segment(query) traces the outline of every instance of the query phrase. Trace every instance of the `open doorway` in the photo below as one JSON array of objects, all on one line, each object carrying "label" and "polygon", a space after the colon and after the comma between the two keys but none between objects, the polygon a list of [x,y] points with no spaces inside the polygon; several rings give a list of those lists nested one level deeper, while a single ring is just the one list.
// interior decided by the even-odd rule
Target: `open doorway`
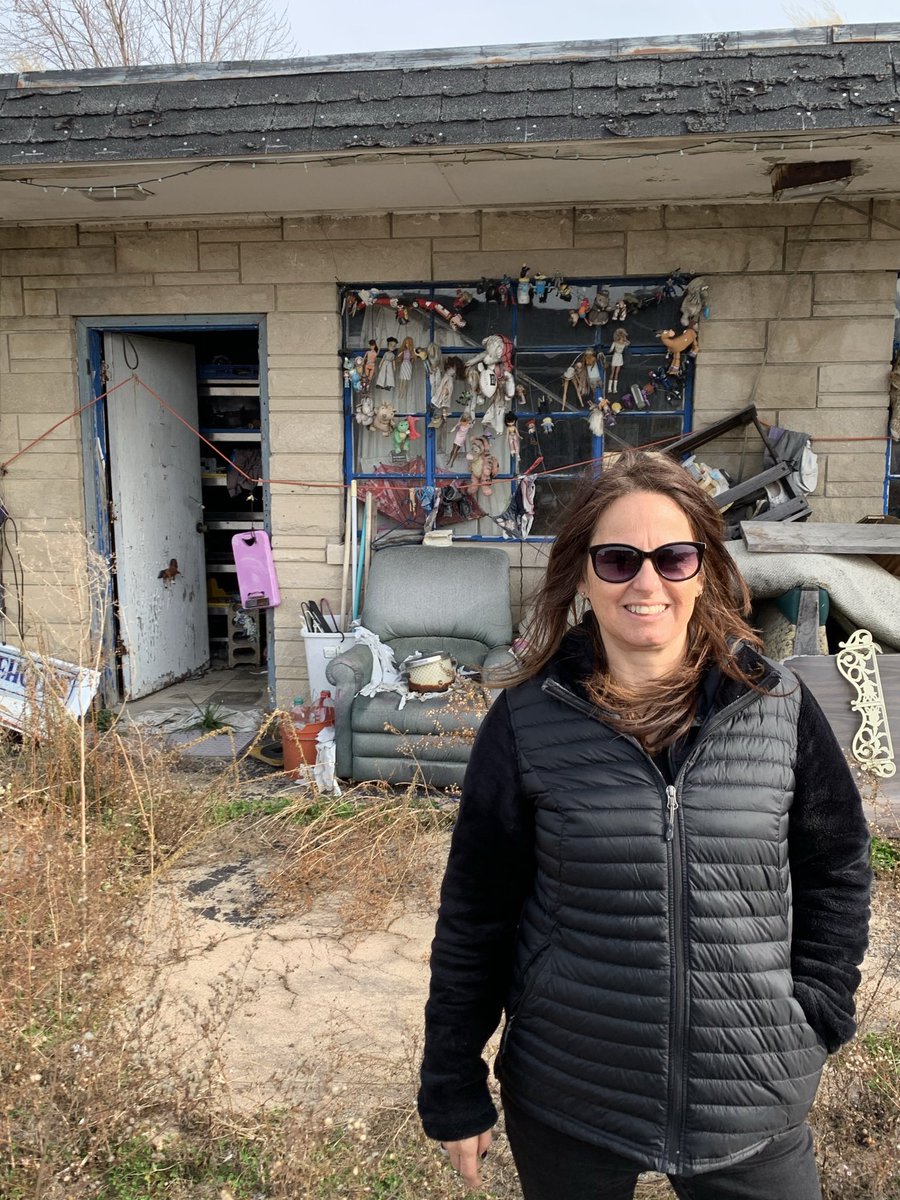
[{"label": "open doorway", "polygon": [[106,650],[102,692],[104,703],[148,702],[173,685],[205,676],[203,694],[229,690],[246,698],[269,691],[271,627],[267,612],[241,609],[231,541],[236,532],[269,527],[268,487],[254,482],[267,476],[266,388],[260,362],[265,362],[263,318],[191,318],[177,324],[170,319],[135,318],[80,321],[79,337],[84,339],[83,402],[102,397],[83,414],[87,519],[98,551],[111,565],[107,615],[96,631]]}]

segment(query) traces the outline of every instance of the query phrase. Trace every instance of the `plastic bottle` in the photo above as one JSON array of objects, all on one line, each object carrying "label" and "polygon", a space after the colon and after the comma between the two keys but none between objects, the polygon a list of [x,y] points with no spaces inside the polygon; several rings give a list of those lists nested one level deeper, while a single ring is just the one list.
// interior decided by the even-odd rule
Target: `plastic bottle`
[{"label": "plastic bottle", "polygon": [[309,706],[306,705],[302,696],[298,696],[293,699],[291,710],[291,717],[295,726],[301,727],[307,724],[311,719],[309,711]]},{"label": "plastic bottle", "polygon": [[330,691],[323,691],[320,696],[320,702],[323,714],[321,720],[330,725],[335,724],[335,706]]}]

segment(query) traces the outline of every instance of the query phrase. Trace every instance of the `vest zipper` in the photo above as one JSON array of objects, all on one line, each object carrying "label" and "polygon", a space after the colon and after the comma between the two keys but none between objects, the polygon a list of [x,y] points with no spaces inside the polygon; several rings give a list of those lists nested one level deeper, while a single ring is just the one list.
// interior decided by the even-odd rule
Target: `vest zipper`
[{"label": "vest zipper", "polygon": [[[727,719],[754,700],[757,692],[750,690],[722,709],[703,725],[691,750],[677,774],[674,784],[668,784],[656,764],[637,739],[625,734],[619,734],[639,750],[665,788],[664,835],[666,846],[669,892],[669,932],[672,957],[672,975],[668,1117],[664,1150],[665,1172],[679,1175],[682,1155],[681,1145],[687,1100],[687,1077],[689,1002],[688,980],[689,942],[686,915],[689,907],[689,890],[686,861],[687,857],[678,791],[686,771],[696,760],[702,743]],[[543,681],[541,690],[602,723],[604,714],[595,706],[577,696],[554,678]]]}]

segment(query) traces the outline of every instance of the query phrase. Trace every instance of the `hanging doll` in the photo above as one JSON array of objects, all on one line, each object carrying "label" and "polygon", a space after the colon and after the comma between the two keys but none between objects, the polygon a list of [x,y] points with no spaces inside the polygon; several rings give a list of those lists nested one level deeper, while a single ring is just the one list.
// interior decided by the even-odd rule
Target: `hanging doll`
[{"label": "hanging doll", "polygon": [[493,493],[493,480],[499,469],[499,462],[491,453],[489,439],[480,436],[472,439],[471,448],[466,457],[470,467],[471,476],[470,483],[464,487],[470,496],[475,496],[480,492],[487,497]]},{"label": "hanging doll", "polygon": [[701,317],[709,316],[709,289],[703,277],[699,276],[689,281],[682,297],[680,309],[680,322],[683,327],[696,327]]},{"label": "hanging doll", "polygon": [[520,479],[507,507],[502,513],[493,518],[501,529],[504,538],[513,537],[525,538],[529,535],[534,518],[534,505],[536,482],[534,475],[524,475]]},{"label": "hanging doll", "polygon": [[456,378],[455,368],[449,365],[435,376],[431,376],[431,404],[432,414],[428,427],[435,429],[440,428],[449,415],[452,405],[453,390]]},{"label": "hanging doll", "polygon": [[503,433],[508,400],[503,396],[497,395],[486,409],[482,419],[482,424],[486,433],[490,428],[498,436]]},{"label": "hanging doll", "polygon": [[378,369],[375,381],[376,388],[384,390],[392,390],[395,386],[395,368],[396,352],[398,343],[395,337],[387,337],[387,346]]},{"label": "hanging doll", "polygon": [[591,432],[594,437],[602,437],[604,434],[604,402],[590,402],[588,406],[589,410],[588,421]]},{"label": "hanging doll", "polygon": [[609,323],[613,311],[613,307],[608,288],[598,288],[595,298],[585,318],[586,323],[591,327],[604,326]]},{"label": "hanging doll", "polygon": [[533,278],[534,297],[537,302],[542,304],[546,303],[550,288],[550,282],[547,276],[541,273],[536,273]]},{"label": "hanging doll", "polygon": [[588,393],[596,394],[597,390],[602,388],[603,375],[596,351],[592,348],[588,348],[583,355],[583,362]]},{"label": "hanging doll", "polygon": [[527,264],[523,264],[517,283],[516,292],[516,303],[520,306],[524,306],[529,304],[531,300],[532,290],[532,282]]},{"label": "hanging doll", "polygon": [[591,303],[586,297],[582,297],[576,309],[570,310],[568,316],[569,321],[573,328],[577,326],[582,319],[586,320],[591,307]]},{"label": "hanging doll", "polygon": [[553,280],[552,288],[563,302],[568,302],[571,298],[571,286],[565,281],[561,275],[556,275]]},{"label": "hanging doll", "polygon": [[453,430],[453,444],[448,461],[448,468],[452,468],[461,449],[465,450],[469,433],[474,422],[471,411],[467,409],[462,412],[456,425]]},{"label": "hanging doll", "polygon": [[610,318],[612,322],[622,322],[628,317],[628,307],[627,302],[624,297],[616,301],[613,307]]},{"label": "hanging doll", "polygon": [[[563,377],[562,406],[566,407],[568,392],[570,385],[574,388],[579,403],[583,408],[589,388],[587,366],[583,357],[579,357],[575,363],[566,368]],[[594,362],[596,366],[596,356]]]},{"label": "hanging doll", "polygon": [[548,434],[553,431],[554,423],[550,411],[549,400],[545,397],[539,402],[538,411],[541,415],[541,429],[542,433]]},{"label": "hanging doll", "polygon": [[486,400],[491,400],[499,387],[507,398],[512,399],[515,394],[515,381],[512,361],[513,345],[510,339],[504,335],[492,334],[482,340],[483,351],[469,359],[466,364],[465,373],[467,385],[471,391],[482,396]]},{"label": "hanging doll", "polygon": [[394,407],[385,401],[379,402],[372,424],[372,429],[377,431],[386,437],[390,434],[392,429],[395,413]]},{"label": "hanging doll", "polygon": [[[403,408],[408,407],[408,401],[410,386],[412,380],[415,355],[415,345],[412,337],[407,336],[403,340],[396,355],[396,361],[400,364],[397,372],[396,397],[399,405]],[[389,346],[392,339],[388,339]]]},{"label": "hanging doll", "polygon": [[619,391],[619,380],[621,369],[624,363],[624,353],[630,345],[630,339],[626,330],[620,326],[613,332],[611,347],[611,364],[608,390],[611,395]]},{"label": "hanging doll", "polygon": [[368,343],[368,347],[364,356],[364,374],[366,390],[370,390],[375,374],[379,355],[379,348],[376,339],[369,339]]},{"label": "hanging doll", "polygon": [[513,281],[509,275],[504,275],[497,284],[497,298],[502,307],[508,307],[512,305],[514,301]]},{"label": "hanging doll", "polygon": [[373,424],[374,416],[374,405],[371,396],[367,393],[361,393],[357,401],[354,413],[355,420],[361,427],[369,427]]},{"label": "hanging doll", "polygon": [[514,412],[509,411],[504,414],[504,427],[506,436],[506,440],[510,458],[516,458],[520,455],[521,441],[518,429],[516,417]]},{"label": "hanging doll", "polygon": [[345,384],[350,386],[353,392],[360,392],[362,385],[362,376],[356,364],[360,360],[353,360],[346,356],[343,361],[343,372]]}]

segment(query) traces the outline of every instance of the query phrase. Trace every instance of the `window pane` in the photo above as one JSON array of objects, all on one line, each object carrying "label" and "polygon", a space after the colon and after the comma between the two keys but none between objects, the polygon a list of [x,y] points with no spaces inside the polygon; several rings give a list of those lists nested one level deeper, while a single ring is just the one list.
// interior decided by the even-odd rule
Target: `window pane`
[{"label": "window pane", "polygon": [[888,505],[888,515],[900,517],[900,480],[894,480],[889,484]]},{"label": "window pane", "polygon": [[889,474],[896,475],[900,476],[900,441],[892,441],[890,444],[890,463]]},{"label": "window pane", "polygon": [[614,427],[607,426],[604,442],[604,451],[611,452],[624,449],[628,447],[649,446],[662,440],[680,436],[682,432],[682,419],[675,415],[646,415],[622,412],[618,417]]}]

